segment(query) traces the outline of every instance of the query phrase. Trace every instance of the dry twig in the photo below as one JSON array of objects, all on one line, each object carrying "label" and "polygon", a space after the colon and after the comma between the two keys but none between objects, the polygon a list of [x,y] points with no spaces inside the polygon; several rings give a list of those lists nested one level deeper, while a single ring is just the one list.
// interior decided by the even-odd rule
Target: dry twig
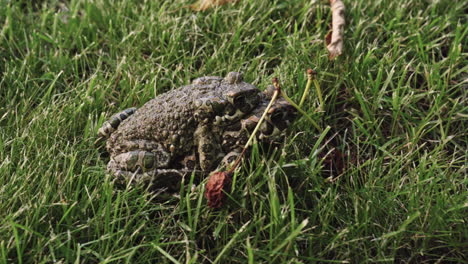
[{"label": "dry twig", "polygon": [[329,52],[329,59],[332,60],[338,56],[342,54],[343,46],[343,38],[345,22],[345,8],[344,3],[340,0],[330,0],[331,7],[332,13],[332,31],[328,33],[325,40],[327,45],[327,48]]}]

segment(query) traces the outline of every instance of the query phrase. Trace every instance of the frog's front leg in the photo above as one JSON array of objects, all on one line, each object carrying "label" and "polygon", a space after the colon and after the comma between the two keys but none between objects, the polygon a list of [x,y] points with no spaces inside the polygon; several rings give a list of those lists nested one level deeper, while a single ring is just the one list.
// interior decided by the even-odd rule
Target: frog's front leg
[{"label": "frog's front leg", "polygon": [[221,154],[221,149],[217,139],[214,134],[210,126],[201,124],[196,130],[195,133],[195,139],[197,147],[199,158],[200,168],[204,171],[209,171],[214,168],[215,163],[220,159],[219,154]]},{"label": "frog's front leg", "polygon": [[199,98],[194,102],[196,109],[194,113],[194,116],[197,121],[198,125],[194,133],[194,137],[195,143],[199,157],[199,163],[202,171],[209,171],[213,168],[215,163],[220,160],[220,156],[222,156],[219,140],[216,135],[218,131],[213,126],[213,124],[217,118],[222,114],[227,103],[225,100],[215,97]]}]

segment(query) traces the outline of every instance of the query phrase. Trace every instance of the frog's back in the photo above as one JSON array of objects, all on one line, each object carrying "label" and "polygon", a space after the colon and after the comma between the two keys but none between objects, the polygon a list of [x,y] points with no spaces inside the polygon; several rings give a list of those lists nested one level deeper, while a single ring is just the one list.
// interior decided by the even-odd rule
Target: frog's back
[{"label": "frog's back", "polygon": [[193,134],[197,126],[194,116],[194,103],[197,98],[209,96],[212,93],[216,93],[216,89],[219,85],[219,82],[211,82],[204,84],[195,84],[187,85],[160,95],[149,101],[140,108],[131,116],[120,124],[118,128],[111,136],[108,141],[108,148],[117,152],[126,150],[125,144],[135,140],[144,140],[154,142],[160,144],[166,149],[176,153],[184,153],[190,151],[194,145]]}]

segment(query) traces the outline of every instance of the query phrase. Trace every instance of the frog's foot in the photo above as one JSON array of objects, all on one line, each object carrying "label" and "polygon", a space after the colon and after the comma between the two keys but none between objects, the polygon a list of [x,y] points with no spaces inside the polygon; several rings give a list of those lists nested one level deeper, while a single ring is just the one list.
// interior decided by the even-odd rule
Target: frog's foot
[{"label": "frog's foot", "polygon": [[154,169],[159,168],[164,168],[168,166],[170,161],[170,154],[167,152],[153,152],[141,150],[135,150],[119,154],[112,158],[108,164],[108,170],[115,174],[116,171],[123,170],[133,172],[140,170],[144,172]]},{"label": "frog's foot", "polygon": [[123,170],[117,170],[113,172],[116,178],[117,183],[128,185],[129,184],[147,186],[149,186],[152,190],[159,191],[177,192],[180,188],[180,185],[186,175],[189,175],[195,171],[193,171],[182,169],[183,170],[169,169],[155,169],[143,172],[140,170],[135,171],[135,172]]},{"label": "frog's foot", "polygon": [[225,131],[222,135],[222,141],[221,145],[224,152],[224,153],[228,153],[233,150],[237,148],[243,148],[246,143],[247,143],[248,139],[248,135],[246,130],[241,130],[237,131]]},{"label": "frog's foot", "polygon": [[107,121],[103,123],[102,127],[98,130],[98,133],[99,137],[104,138],[108,138],[112,132],[113,132],[117,129],[121,122],[128,118],[130,116],[135,113],[136,109],[136,108],[132,107],[134,108],[129,108],[115,114]]}]

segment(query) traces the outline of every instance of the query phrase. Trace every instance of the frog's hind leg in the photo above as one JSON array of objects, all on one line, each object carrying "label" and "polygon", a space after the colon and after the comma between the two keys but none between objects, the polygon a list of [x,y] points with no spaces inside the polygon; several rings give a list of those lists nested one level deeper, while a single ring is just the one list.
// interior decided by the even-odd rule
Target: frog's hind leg
[{"label": "frog's hind leg", "polygon": [[114,132],[122,122],[130,116],[135,113],[136,109],[134,106],[133,108],[129,108],[115,114],[107,121],[103,123],[102,127],[98,130],[98,135],[102,138],[108,138],[112,132]]},{"label": "frog's hind leg", "polygon": [[144,172],[158,168],[164,168],[168,166],[170,161],[170,155],[168,152],[160,151],[156,151],[152,152],[143,150],[132,150],[134,151],[125,152],[117,155],[110,160],[108,164],[108,170],[115,175],[116,175],[118,171],[126,171],[131,172],[140,171]]}]

